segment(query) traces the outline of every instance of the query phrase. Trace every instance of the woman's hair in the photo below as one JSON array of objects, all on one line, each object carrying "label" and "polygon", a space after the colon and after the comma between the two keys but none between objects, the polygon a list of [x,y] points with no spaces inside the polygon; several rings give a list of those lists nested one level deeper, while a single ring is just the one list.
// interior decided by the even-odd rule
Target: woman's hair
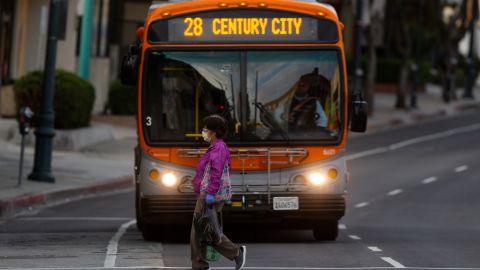
[{"label": "woman's hair", "polygon": [[212,115],[205,117],[203,120],[204,125],[207,129],[212,131],[216,133],[216,137],[220,139],[224,138],[227,132],[227,122],[222,116],[216,115]]}]

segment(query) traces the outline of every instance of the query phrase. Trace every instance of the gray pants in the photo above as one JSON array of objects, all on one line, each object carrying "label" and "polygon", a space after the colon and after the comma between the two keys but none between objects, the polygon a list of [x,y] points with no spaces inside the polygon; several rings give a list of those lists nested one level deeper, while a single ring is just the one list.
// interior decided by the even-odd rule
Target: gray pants
[{"label": "gray pants", "polygon": [[[208,261],[205,260],[202,255],[202,248],[200,244],[200,238],[195,229],[195,227],[192,220],[191,234],[190,237],[191,255],[192,267],[195,268],[209,267]],[[230,241],[225,235],[223,235],[219,244],[214,246],[215,250],[216,250],[222,255],[232,261],[240,253],[239,246]],[[204,200],[199,198],[196,203],[196,206],[194,212],[197,213],[201,213],[206,205],[205,204]],[[221,213],[223,207],[223,203],[221,204],[214,204],[214,207],[217,213]]]}]

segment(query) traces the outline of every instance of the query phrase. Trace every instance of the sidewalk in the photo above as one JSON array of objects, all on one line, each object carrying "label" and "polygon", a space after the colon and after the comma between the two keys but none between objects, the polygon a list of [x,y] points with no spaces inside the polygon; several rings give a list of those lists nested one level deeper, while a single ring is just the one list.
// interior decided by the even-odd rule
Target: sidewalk
[{"label": "sidewalk", "polygon": [[[19,166],[20,146],[12,141],[0,140],[0,199],[0,221],[20,213],[34,212],[38,208],[49,204],[56,203],[86,196],[133,188],[133,149],[136,145],[135,130],[121,126],[109,126],[114,130],[115,140],[99,143],[83,148],[76,152],[66,152],[54,151],[52,158],[52,171],[55,177],[55,183],[48,183],[26,180],[33,168],[34,150],[33,146],[26,147],[24,160],[22,186],[17,188]],[[0,128],[11,127],[13,119],[0,119]]]},{"label": "sidewalk", "polygon": [[[480,85],[477,85],[474,89],[474,99],[470,100],[466,100],[462,98],[463,92],[463,88],[457,88],[457,100],[454,100],[447,104],[442,99],[442,88],[436,85],[427,85],[425,92],[419,92],[417,96],[417,108],[410,108],[409,95],[406,98],[407,109],[400,110],[394,108],[396,97],[394,93],[375,93],[374,108],[374,113],[368,119],[368,126],[366,134],[407,124],[411,124],[416,122],[443,117],[453,116],[471,110],[480,109]],[[350,133],[356,136],[361,134]]]},{"label": "sidewalk", "polygon": [[[107,125],[112,130],[114,135],[112,140],[91,145],[74,152],[63,152],[55,151],[53,155],[52,169],[57,181],[53,184],[37,182],[26,180],[28,174],[32,171],[34,150],[32,146],[26,148],[23,172],[23,182],[20,188],[16,187],[17,183],[20,147],[12,141],[5,141],[5,136],[0,136],[0,210],[0,221],[19,213],[33,211],[37,208],[53,203],[57,203],[75,198],[119,190],[131,189],[133,185],[133,149],[136,143],[135,119],[122,119],[118,117],[94,117],[95,124]],[[395,95],[390,93],[375,93],[375,113],[369,118],[367,134],[374,132],[420,121],[459,114],[469,110],[480,110],[480,87],[475,87],[475,100],[465,100],[461,99],[463,89],[458,89],[458,95],[459,99],[446,104],[441,100],[441,90],[438,86],[428,85],[426,91],[418,94],[418,109],[394,110]],[[0,118],[0,134],[5,133],[5,129],[15,124],[14,120]],[[350,133],[354,136],[363,136],[363,133]]]}]

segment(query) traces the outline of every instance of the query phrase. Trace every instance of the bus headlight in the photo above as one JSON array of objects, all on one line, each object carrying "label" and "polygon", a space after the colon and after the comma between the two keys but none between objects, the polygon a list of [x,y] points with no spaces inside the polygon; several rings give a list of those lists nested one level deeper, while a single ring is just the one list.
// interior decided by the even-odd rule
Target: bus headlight
[{"label": "bus headlight", "polygon": [[303,175],[296,175],[290,179],[289,184],[292,185],[307,185],[308,183],[308,182],[307,178]]},{"label": "bus headlight", "polygon": [[170,187],[175,186],[177,184],[177,180],[176,176],[172,173],[165,173],[162,178],[162,182],[165,186]]},{"label": "bus headlight", "polygon": [[334,182],[338,177],[339,172],[336,168],[332,167],[328,168],[326,168],[319,171],[313,172],[308,175],[308,179],[310,183],[311,184],[315,186],[325,185]]},{"label": "bus headlight", "polygon": [[316,185],[316,186],[325,184],[327,179],[325,175],[321,173],[317,172],[313,173],[312,172],[309,176],[308,174],[308,178],[311,184]]},{"label": "bus headlight", "polygon": [[181,178],[180,183],[178,186],[178,191],[182,193],[187,193],[192,192],[194,191],[193,186],[193,177],[189,175],[188,175]]}]

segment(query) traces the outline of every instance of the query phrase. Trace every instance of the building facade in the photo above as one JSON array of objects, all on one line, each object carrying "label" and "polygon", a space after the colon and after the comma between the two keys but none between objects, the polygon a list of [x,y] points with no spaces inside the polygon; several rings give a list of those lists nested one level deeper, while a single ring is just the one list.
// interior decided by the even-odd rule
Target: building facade
[{"label": "building facade", "polygon": [[[50,0],[0,0],[0,60],[1,64],[0,99],[0,111],[2,116],[10,117],[16,114],[13,99],[13,81],[34,70],[40,70],[44,68],[48,27],[49,10]],[[110,82],[118,78],[121,57],[126,51],[129,44],[135,42],[135,29],[143,24],[148,11],[149,1],[141,0],[93,0],[93,17],[90,41],[91,51],[89,59],[90,63],[89,81],[94,85],[96,92],[96,98],[93,113],[99,114],[105,111],[105,107],[108,101],[108,89]],[[82,20],[84,13],[84,0],[68,0],[68,7],[66,11],[66,25],[65,38],[58,41],[56,65],[56,69],[62,69],[77,73],[78,69]]]}]

